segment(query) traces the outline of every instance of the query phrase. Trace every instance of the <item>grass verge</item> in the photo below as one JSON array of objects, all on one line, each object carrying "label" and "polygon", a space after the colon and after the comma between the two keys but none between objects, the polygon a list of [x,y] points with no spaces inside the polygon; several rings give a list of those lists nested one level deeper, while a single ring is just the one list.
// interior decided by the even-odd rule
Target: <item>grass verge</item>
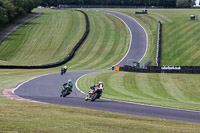
[{"label": "grass verge", "polygon": [[44,14],[36,18],[27,23],[12,33],[1,43],[0,48],[0,64],[9,65],[39,65],[57,62],[67,56],[85,32],[85,19],[83,14],[79,12],[73,12],[70,10],[54,10],[47,9],[43,10],[38,10]]},{"label": "grass verge", "polygon": [[179,132],[183,132],[187,133],[188,132],[195,133],[199,132],[200,128],[200,124],[194,124],[178,122],[152,118],[125,115],[100,111],[70,107],[65,107],[63,106],[34,103],[20,101],[10,100],[0,100],[1,104],[0,105],[0,126],[1,132],[19,132],[23,133],[32,132],[32,133],[45,132],[60,133],[65,132],[87,132],[108,133],[112,132],[119,133],[125,133],[123,132],[129,133],[136,132],[140,133],[149,132],[159,133],[161,132],[166,133]]},{"label": "grass verge", "polygon": [[144,59],[146,61],[151,58],[152,64],[150,65],[156,65],[155,62],[157,46],[157,25],[159,20],[163,23],[162,42],[162,62],[161,60],[162,65],[195,66],[199,66],[200,62],[198,62],[198,58],[200,57],[200,49],[199,44],[200,40],[198,31],[200,30],[199,21],[190,21],[190,15],[195,15],[197,19],[199,13],[199,9],[146,9],[148,10],[148,14],[135,14],[135,11],[138,11],[138,9],[111,9],[128,15],[132,17],[138,21],[145,29],[147,31],[148,37],[148,50],[146,55]]},{"label": "grass verge", "polygon": [[76,69],[86,70],[95,69],[103,69],[111,67],[119,62],[124,56],[128,50],[130,41],[130,35],[129,31],[123,22],[122,22],[117,18],[107,14],[101,12],[91,11],[86,11],[87,15],[89,16],[90,24],[90,32],[88,37],[81,47],[80,48],[76,53],[76,55],[68,64],[71,68]]},{"label": "grass verge", "polygon": [[156,74],[136,73],[118,72],[112,71],[104,72],[92,73],[83,77],[79,80],[78,85],[80,89],[87,93],[90,86],[99,82],[99,81],[103,81],[105,90],[104,89],[103,97],[105,98],[117,100],[127,101],[139,103],[168,107],[191,110],[196,110],[200,111],[200,97],[199,99],[200,91],[199,84],[200,77],[199,75],[175,74]]}]

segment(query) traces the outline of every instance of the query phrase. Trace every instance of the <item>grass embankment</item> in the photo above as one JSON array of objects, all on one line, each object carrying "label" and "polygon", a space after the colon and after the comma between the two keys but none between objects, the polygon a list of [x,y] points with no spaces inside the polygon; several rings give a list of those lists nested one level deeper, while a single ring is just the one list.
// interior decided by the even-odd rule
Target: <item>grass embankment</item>
[{"label": "grass embankment", "polygon": [[108,133],[112,132],[117,133],[122,133],[127,132],[125,133],[139,132],[143,133],[146,132],[163,133],[182,132],[189,133],[187,132],[194,133],[198,133],[200,129],[200,124],[193,124],[178,122],[171,121],[159,119],[150,118],[134,116],[118,114],[101,111],[97,111],[93,110],[61,106],[27,102],[10,100],[0,100],[1,104],[0,105],[0,126],[1,132],[16,132],[25,133],[30,132],[36,133],[43,132],[62,133],[74,132],[78,133],[79,132],[87,132]]},{"label": "grass embankment", "polygon": [[128,29],[126,28],[125,24],[115,17],[110,15],[105,14],[101,12],[91,11],[86,11],[89,17],[90,23],[90,32],[88,37],[82,46],[77,52],[75,57],[68,64],[71,68],[76,69],[82,69],[86,70],[95,69],[102,69],[111,67],[117,63],[123,58],[127,51],[130,43],[130,33]]},{"label": "grass embankment", "polygon": [[[94,132],[92,131],[101,132],[119,132],[117,133],[124,132],[165,132],[198,132],[200,129],[200,124],[193,124],[178,122],[171,121],[160,119],[151,118],[135,116],[125,115],[107,112],[101,111],[96,111],[92,110],[54,105],[35,103],[20,101],[11,100],[5,99],[0,99],[0,126],[1,132],[25,132],[23,133],[32,132],[81,132]],[[5,88],[10,88],[26,80],[36,76],[54,71],[50,69],[48,70],[0,70],[1,77],[0,78],[0,90],[3,90]],[[101,79],[102,75],[100,75],[100,79],[98,78],[96,82]],[[109,89],[105,88],[105,93]],[[88,84],[92,84],[89,81]]]},{"label": "grass embankment", "polygon": [[196,110],[200,111],[200,100],[199,96],[200,94],[200,90],[199,85],[200,87],[199,79],[200,81],[200,75],[168,74],[152,74],[138,73],[116,72],[100,72],[96,73],[92,73],[80,79],[78,83],[79,88],[88,94],[88,88],[95,83],[99,83],[98,82],[103,80],[105,89],[103,96],[104,98],[134,102],[145,104],[155,105],[169,107],[177,108],[181,109]]},{"label": "grass embankment", "polygon": [[[76,108],[42,104],[26,102],[22,101],[8,100],[0,99],[0,132],[40,132],[94,132],[92,131],[101,132],[171,132],[199,132],[200,128],[199,124],[192,124],[163,120],[159,119],[142,117],[138,117],[127,115],[116,114],[107,112]],[[38,76],[42,74],[54,72],[58,70],[58,68],[53,69],[43,70],[0,70],[0,89],[1,91],[6,88],[10,88],[14,87],[18,84],[32,77]],[[109,31],[111,26],[104,28],[97,25],[99,22],[91,18],[92,16],[95,18],[91,11],[87,13],[91,15],[90,20],[93,20],[91,27],[98,26],[95,30],[106,30],[99,33],[94,31],[92,33],[93,27],[88,39],[90,40],[94,39],[91,44],[95,43],[102,44],[99,42],[104,40],[102,39],[97,39],[96,35],[91,35],[97,33],[101,36],[105,33]],[[106,22],[111,20],[118,21],[118,19],[115,19],[109,16],[103,16],[106,20]],[[83,69],[84,65],[79,65],[79,67],[69,68],[74,70]],[[74,58],[70,63],[73,67],[73,62],[78,63],[79,60]],[[81,47],[80,51],[84,55],[88,53],[88,52],[93,53],[93,51],[87,51],[83,52]],[[95,65],[91,64],[85,68],[90,68],[94,69]],[[108,67],[105,64],[98,68]],[[95,57],[98,58],[102,61],[98,55]],[[96,13],[99,17],[101,14]],[[99,18],[99,21],[103,22]],[[59,21],[55,21],[56,24]],[[117,24],[114,21],[113,24]],[[89,85],[92,82],[88,82]],[[120,35],[123,33],[125,32],[121,32]],[[48,34],[50,33],[46,32]],[[87,56],[90,57],[90,55]]]},{"label": "grass embankment", "polygon": [[44,14],[32,20],[23,26],[18,29],[7,37],[0,45],[0,64],[7,65],[5,64],[18,65],[39,65],[46,64],[59,61],[68,55],[76,44],[80,39],[85,31],[85,19],[83,14],[79,12],[73,12],[70,10],[54,10],[47,9],[43,10],[38,10]]},{"label": "grass embankment", "polygon": [[[200,22],[198,21],[190,21],[190,15],[199,15],[199,10],[191,10],[189,9],[185,10],[181,9],[183,10],[170,10],[166,12],[167,11],[161,10],[159,14],[165,16],[171,20],[173,20],[172,21],[168,23],[164,23],[163,28],[163,39],[162,44],[163,42],[162,55],[162,65],[171,65],[192,66],[199,66],[200,64],[199,60],[200,54],[200,49],[199,45],[200,41],[199,35],[200,36],[199,30],[200,32]],[[156,15],[159,13],[155,13]]]},{"label": "grass embankment", "polygon": [[156,57],[157,43],[156,45],[157,41],[157,20],[155,18],[148,14],[147,15],[142,14],[138,15],[133,12],[138,11],[138,9],[113,9],[111,10],[116,11],[127,15],[133,18],[143,26],[147,33],[148,39],[148,48],[145,56],[142,62],[147,62],[150,58],[151,62],[151,65],[156,65],[155,59]]},{"label": "grass embankment", "polygon": [[148,14],[143,14],[137,15],[136,16],[135,11],[140,11],[137,9],[113,9],[116,11],[121,12],[130,16],[137,20],[145,29],[147,31],[148,37],[148,50],[146,55],[144,59],[146,60],[151,59],[152,63],[151,65],[155,65],[156,52],[157,46],[157,25],[159,20],[163,23],[162,42],[162,65],[168,65],[195,66],[199,66],[200,62],[198,62],[198,58],[200,57],[200,49],[199,44],[200,40],[199,35],[200,26],[198,21],[190,21],[190,15],[196,15],[196,19],[198,17],[199,11],[198,9],[146,9],[148,10]]}]

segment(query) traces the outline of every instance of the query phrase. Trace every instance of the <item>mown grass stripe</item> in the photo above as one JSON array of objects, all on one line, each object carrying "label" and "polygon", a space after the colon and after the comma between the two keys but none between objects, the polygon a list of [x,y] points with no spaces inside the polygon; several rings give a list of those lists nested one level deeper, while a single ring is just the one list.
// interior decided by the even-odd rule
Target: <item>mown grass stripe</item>
[{"label": "mown grass stripe", "polygon": [[[92,27],[91,25],[91,29],[93,28],[96,39],[90,38],[89,36],[89,39],[92,39],[92,44],[91,42],[89,47],[93,47],[92,48],[89,52],[87,57],[86,55],[85,58],[80,62],[79,63],[83,62],[84,64],[85,65],[81,67],[84,69],[86,69],[88,65],[92,64],[93,66],[94,62],[101,56],[99,54],[103,52],[101,51],[102,52],[98,51],[101,49],[101,45],[103,40],[105,36],[106,31],[104,21],[102,21],[102,19],[100,17],[96,16],[94,16],[94,20],[96,21],[95,24],[96,25]],[[98,29],[100,30],[96,30],[95,26],[96,27],[102,27],[100,28]],[[87,39],[86,42],[87,44]],[[93,59],[95,58],[96,60]],[[96,23],[97,22],[99,23]]]},{"label": "mown grass stripe", "polygon": [[78,83],[78,87],[82,90],[88,85],[94,84],[99,82],[97,81],[103,81],[105,90],[102,97],[106,98],[125,101],[129,101],[160,106],[170,107],[191,110],[200,110],[200,100],[199,96],[200,92],[200,87],[199,89],[200,83],[198,81],[200,77],[197,75],[172,74],[154,74],[134,73],[120,72],[111,71],[107,72],[99,72],[90,74],[81,78]]},{"label": "mown grass stripe", "polygon": [[91,30],[90,34],[84,44],[84,48],[83,46],[76,55],[76,57],[70,62],[68,64],[72,69],[81,68],[82,70],[91,69],[101,69],[111,67],[112,65],[117,63],[125,54],[127,50],[129,45],[129,40],[128,42],[130,36],[128,31],[126,27],[123,22],[113,16],[108,15],[101,12],[89,11],[87,13],[90,19],[91,25]]},{"label": "mown grass stripe", "polygon": [[[81,67],[83,67],[83,63],[84,63],[86,58],[91,54],[94,54],[94,52],[90,52],[94,50],[92,49],[95,49],[95,45],[98,37],[99,37],[99,30],[101,29],[97,28],[95,30],[95,27],[100,27],[99,23],[96,23],[96,20],[100,19],[98,18],[99,17],[95,18],[94,17],[93,15],[88,12],[86,13],[89,15],[90,25],[90,33],[84,44],[84,48],[82,45],[81,50],[80,48],[76,54],[76,57],[71,61],[69,63],[70,66],[74,68]],[[77,60],[78,61],[75,61],[73,60]],[[97,26],[94,26],[95,25]]]},{"label": "mown grass stripe", "polygon": [[[96,60],[96,64],[95,62],[91,67],[93,67],[97,69],[99,69],[103,66],[101,66],[102,62],[104,62],[104,67],[108,66],[109,65],[111,60],[109,60],[110,57],[117,58],[112,54],[110,53],[114,53],[112,52],[116,51],[116,46],[113,46],[118,44],[114,43],[119,41],[117,40],[120,40],[118,36],[117,37],[118,31],[115,30],[116,26],[116,23],[113,23],[113,16],[111,19],[110,16],[104,14],[103,16],[103,14],[99,17],[104,18],[103,20],[106,24],[106,31],[105,38],[102,43],[101,48],[99,51],[100,52],[99,55],[101,58],[98,59],[100,60]],[[118,23],[118,20],[114,20],[117,21]],[[106,64],[108,65],[105,65]]]},{"label": "mown grass stripe", "polygon": [[[57,11],[55,10],[49,10],[41,10],[45,14],[31,21],[30,24],[26,25],[22,28],[18,29],[15,33],[20,33],[20,36],[13,36],[15,41],[10,40],[9,44],[5,41],[1,44],[5,46],[0,46],[0,52],[1,50],[0,56],[1,60],[5,60],[13,63],[10,64],[31,65],[38,65],[56,62],[66,57],[66,56],[73,48],[79,40],[73,38],[81,38],[85,30],[85,23],[80,23],[85,20],[84,15],[78,12],[72,12],[68,10]],[[60,47],[63,47],[62,54],[58,53],[57,49]],[[67,45],[62,42],[68,40]],[[15,47],[11,47],[10,43],[11,44]],[[3,55],[8,54],[8,57]],[[7,51],[3,50],[5,47]]]},{"label": "mown grass stripe", "polygon": [[[92,58],[91,58],[86,62],[85,63],[87,64],[84,69],[89,69],[90,67],[94,68],[98,67],[98,63],[101,64],[102,64],[103,61],[102,60],[106,54],[106,51],[110,44],[108,46],[108,42],[111,35],[110,32],[111,29],[108,28],[111,28],[107,26],[109,26],[109,22],[105,17],[100,14],[99,17],[100,19],[101,17],[100,25],[101,29],[99,35],[100,33],[100,35],[96,43],[94,54],[91,55],[93,55]],[[92,62],[89,60],[93,60]]]}]

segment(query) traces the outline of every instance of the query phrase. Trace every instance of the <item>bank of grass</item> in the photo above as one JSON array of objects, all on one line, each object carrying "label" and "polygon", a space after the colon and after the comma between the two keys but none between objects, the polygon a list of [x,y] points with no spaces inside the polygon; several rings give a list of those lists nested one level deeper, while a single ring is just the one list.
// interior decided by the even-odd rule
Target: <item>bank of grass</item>
[{"label": "bank of grass", "polygon": [[112,71],[104,72],[92,73],[84,77],[79,80],[78,85],[80,89],[87,93],[90,86],[99,82],[99,81],[103,81],[105,90],[102,96],[105,98],[117,100],[127,101],[139,103],[168,107],[183,109],[192,110],[196,110],[200,111],[200,97],[199,99],[200,91],[199,84],[200,77],[199,75],[179,74],[156,74],[136,73],[118,72]]},{"label": "bank of grass", "polygon": [[[51,105],[35,103],[31,103],[22,101],[17,101],[5,99],[0,99],[0,132],[63,132],[94,132],[92,131],[101,132],[171,132],[199,132],[199,124],[192,124],[170,121],[160,119],[141,117],[132,116],[128,115],[116,114],[107,112],[90,110],[86,109],[67,107],[60,106],[56,105]],[[43,70],[0,70],[0,91],[2,91],[6,88],[13,88],[18,84],[26,80],[36,76],[49,73],[58,72],[58,68],[53,69]],[[99,18],[97,22],[95,15],[101,17],[102,14],[90,12],[87,14],[91,14],[90,20],[94,20],[91,27],[95,26],[100,27],[95,30],[103,30],[98,23],[100,22],[107,26],[106,31],[97,31],[93,30],[90,34],[89,40],[91,40],[92,44],[100,43],[100,41],[103,41],[103,37],[97,38],[110,30],[114,27],[108,25],[116,18],[107,19],[111,16],[103,16],[103,20],[107,22],[102,22]],[[106,65],[105,61],[101,67],[103,58],[100,57],[101,54],[96,54],[96,57],[91,60],[85,61],[79,64],[79,66],[72,66],[82,60],[83,60],[79,54],[80,60],[74,58],[70,63],[70,69],[77,70],[89,68],[95,69],[95,67],[99,68],[103,68],[112,65],[111,61],[109,61],[110,65]],[[90,53],[96,53],[95,48],[92,50],[85,50],[85,52],[82,51],[83,55],[87,54],[86,58],[90,58]],[[96,80],[91,79],[87,85],[89,85],[93,83],[97,83],[99,79],[94,77]],[[101,63],[92,63],[97,58]],[[103,45],[102,45],[101,48],[108,47]],[[107,55],[104,59],[112,55]],[[120,35],[125,33],[123,30]],[[113,22],[114,24],[121,22]],[[112,40],[112,36],[108,38]],[[87,66],[86,65],[91,62],[91,64]],[[109,29],[109,26],[112,27],[111,29]],[[73,60],[76,60],[73,64]],[[121,41],[117,41],[118,43]],[[84,46],[81,47],[85,48]],[[115,27],[120,28],[116,26]]]},{"label": "bank of grass", "polygon": [[25,133],[29,132],[33,133],[44,132],[60,133],[83,132],[109,133],[113,132],[118,133],[125,133],[123,132],[130,133],[135,132],[139,133],[150,132],[158,133],[163,132],[163,133],[182,132],[189,133],[187,132],[195,133],[199,132],[200,128],[200,124],[185,123],[152,118],[135,116],[126,115],[113,113],[102,111],[98,111],[86,109],[53,105],[37,103],[33,103],[21,101],[9,100],[0,100],[1,104],[0,105],[0,126],[1,132],[18,132]]},{"label": "bank of grass", "polygon": [[90,23],[90,32],[88,37],[81,47],[76,53],[76,55],[68,64],[71,68],[76,69],[86,70],[97,69],[103,69],[111,67],[119,62],[125,55],[128,50],[130,42],[130,33],[125,24],[117,18],[113,16],[101,12],[91,11],[85,11],[89,17]]},{"label": "bank of grass", "polygon": [[[94,131],[98,133],[114,132],[118,133],[131,132],[169,132],[198,132],[200,129],[200,124],[195,124],[185,123],[153,118],[135,116],[125,115],[113,113],[102,111],[98,111],[80,108],[67,107],[63,106],[38,103],[34,103],[28,102],[5,99],[1,94],[0,99],[0,126],[1,132],[20,132],[24,133],[29,132],[52,132],[56,133],[65,132],[92,132]],[[33,77],[36,77],[42,74],[53,73],[57,69],[50,69],[46,70],[0,70],[0,91],[4,90],[6,88],[14,88],[18,84]],[[89,81],[88,84],[92,84]],[[105,90],[108,91],[107,87]]]},{"label": "bank of grass", "polygon": [[[5,41],[1,43],[0,50],[0,64],[29,65],[38,65],[50,63],[58,61],[62,59],[67,56],[72,49],[85,31],[85,19],[83,14],[79,12],[73,12],[70,10],[44,10],[38,10],[44,14],[37,18],[31,21],[24,26],[17,30],[5,39]],[[76,70],[102,69],[111,67],[120,61],[126,53],[128,49],[130,41],[130,35],[129,31],[123,22],[115,17],[106,14],[101,12],[91,11],[85,11],[89,17],[90,23],[90,31],[89,35],[86,40],[78,50],[75,55],[72,61],[68,62],[67,64],[71,69]]]},{"label": "bank of grass", "polygon": [[39,11],[43,13],[42,15],[32,20],[21,27],[7,37],[0,45],[0,64],[3,65],[11,64],[12,65],[40,65],[59,61],[68,55],[76,44],[81,38],[85,31],[85,19],[83,14],[79,12],[73,12],[70,10],[57,10],[46,9],[42,10],[34,10]]},{"label": "bank of grass", "polygon": [[116,11],[129,16],[133,18],[143,26],[147,33],[148,39],[148,46],[146,54],[142,62],[147,62],[150,58],[151,62],[151,65],[156,65],[156,61],[155,60],[156,56],[156,52],[157,46],[156,47],[157,37],[157,19],[156,19],[150,15],[148,14],[149,15],[144,14],[136,15],[135,12],[139,10],[137,9],[112,9],[112,11]]},{"label": "bank of grass", "polygon": [[198,60],[200,56],[200,52],[199,41],[200,43],[199,32],[200,28],[199,21],[190,21],[190,15],[195,15],[197,19],[199,14],[199,9],[146,9],[148,10],[148,14],[135,14],[135,11],[139,11],[139,9],[111,9],[128,15],[132,17],[138,21],[145,29],[147,31],[148,37],[148,50],[146,55],[144,59],[146,61],[151,58],[152,64],[150,65],[155,65],[156,52],[157,46],[157,25],[159,20],[163,23],[162,42],[162,62],[161,60],[162,65],[195,66],[199,66],[200,64]]}]

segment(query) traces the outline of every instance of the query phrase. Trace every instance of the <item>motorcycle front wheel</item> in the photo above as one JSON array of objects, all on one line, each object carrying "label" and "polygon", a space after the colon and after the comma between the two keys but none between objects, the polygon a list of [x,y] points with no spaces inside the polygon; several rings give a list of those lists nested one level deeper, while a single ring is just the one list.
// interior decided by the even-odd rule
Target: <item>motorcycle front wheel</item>
[{"label": "motorcycle front wheel", "polygon": [[93,97],[91,99],[92,102],[96,100],[98,95],[98,93],[95,93]]}]

